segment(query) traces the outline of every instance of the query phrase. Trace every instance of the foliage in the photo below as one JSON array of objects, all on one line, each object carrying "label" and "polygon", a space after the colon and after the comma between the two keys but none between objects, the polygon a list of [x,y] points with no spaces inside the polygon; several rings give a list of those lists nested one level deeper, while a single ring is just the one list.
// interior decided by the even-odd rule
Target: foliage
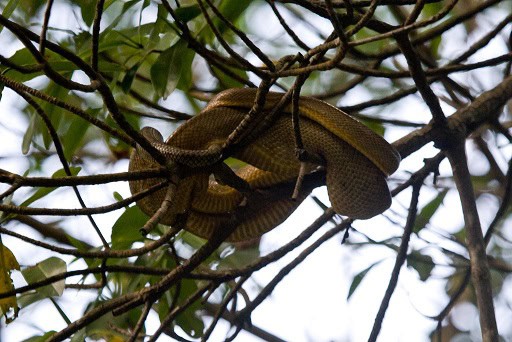
[{"label": "foliage", "polygon": [[[468,336],[479,328],[457,325],[456,307],[468,302],[479,306],[481,332],[490,340],[497,336],[494,312],[510,311],[510,294],[504,285],[510,281],[510,200],[512,185],[510,118],[512,91],[510,39],[512,1],[481,1],[338,0],[322,1],[102,0],[46,1],[10,0],[0,3],[0,45],[9,47],[0,51],[0,124],[6,147],[0,150],[0,304],[8,335],[19,319],[18,313],[38,312],[37,303],[51,303],[67,326],[31,322],[42,330],[28,340],[155,340],[164,334],[179,340],[208,339],[224,320],[231,327],[229,339],[244,331],[266,339],[278,338],[265,329],[251,324],[251,315],[270,295],[276,286],[292,286],[285,281],[293,269],[301,267],[307,257],[327,247],[325,242],[336,235],[345,245],[336,247],[368,258],[344,260],[355,265],[342,297],[357,303],[357,297],[374,291],[367,280],[393,263],[393,273],[376,285],[384,296],[369,339],[378,337],[392,294],[404,275],[417,278],[438,303],[435,314],[424,314],[432,337],[448,341],[453,335]],[[214,94],[229,87],[257,87],[295,94],[308,94],[338,106],[390,140],[404,159],[400,171],[388,179],[395,200],[391,209],[370,221],[339,220],[318,198],[323,214],[300,234],[278,246],[261,240],[234,245],[218,240],[206,241],[174,227],[158,225],[145,236],[139,231],[149,220],[128,193],[127,180],[164,176],[168,170],[158,169],[136,173],[124,172],[132,146],[144,143],[137,129],[148,124],[173,129],[199,111]],[[320,266],[332,274],[340,272],[339,265],[327,258]],[[268,284],[258,284],[258,271],[271,273]],[[78,295],[80,306],[65,300],[69,293]],[[512,338],[510,328],[499,332],[504,339]],[[279,264],[277,274],[271,272],[271,263]],[[389,313],[390,321],[404,320]],[[324,280],[311,279],[316,288]],[[378,227],[388,227],[384,238]]]},{"label": "foliage", "polygon": [[[12,270],[19,270],[20,266],[12,253],[6,246],[0,245],[1,250],[0,259],[0,288],[2,291],[2,293],[11,291],[15,288],[10,277]],[[0,309],[5,318],[6,322],[10,322],[14,320],[17,316],[19,310],[16,297],[17,296],[11,295],[0,300]],[[9,314],[12,309],[12,316]]]}]

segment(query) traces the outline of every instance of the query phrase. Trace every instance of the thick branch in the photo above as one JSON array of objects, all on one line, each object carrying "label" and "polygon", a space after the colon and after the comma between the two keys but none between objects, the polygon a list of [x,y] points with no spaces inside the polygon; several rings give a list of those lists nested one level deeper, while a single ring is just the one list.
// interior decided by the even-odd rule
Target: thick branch
[{"label": "thick branch", "polygon": [[[493,121],[498,113],[500,108],[506,104],[512,97],[512,76],[509,76],[494,88],[481,94],[472,103],[465,107],[458,110],[446,120],[449,127],[455,127],[460,126],[469,134],[486,122]],[[423,128],[416,130],[396,141],[393,144],[399,152],[403,159],[419,149],[428,143],[434,141],[438,133],[431,122]]]},{"label": "thick branch", "polygon": [[468,170],[464,142],[462,138],[460,143],[447,150],[447,155],[452,168],[456,185],[460,196],[465,224],[467,245],[470,256],[471,272],[471,276],[476,295],[480,316],[480,322],[483,341],[498,341],[498,335],[494,309],[491,280],[483,236],[481,228],[472,185],[470,174]]}]

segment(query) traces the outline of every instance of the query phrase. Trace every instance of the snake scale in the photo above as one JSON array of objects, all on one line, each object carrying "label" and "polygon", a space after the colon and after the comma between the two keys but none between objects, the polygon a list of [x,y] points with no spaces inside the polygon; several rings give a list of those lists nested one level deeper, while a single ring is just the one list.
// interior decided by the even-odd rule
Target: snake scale
[{"label": "snake scale", "polygon": [[[229,237],[228,241],[244,241],[260,236],[284,221],[312,191],[312,186],[303,185],[297,199],[291,200],[294,182],[299,173],[300,165],[295,152],[295,140],[291,117],[291,104],[284,108],[268,128],[247,144],[236,150],[232,157],[248,164],[235,171],[237,175],[247,181],[250,187],[261,194],[256,201],[245,201],[246,197],[239,191],[210,179],[210,171],[201,171],[201,167],[216,161],[198,157],[215,155],[204,151],[217,151],[240,123],[252,106],[256,96],[256,89],[229,89],[215,96],[202,111],[179,127],[165,142],[158,131],[149,127],[143,128],[142,133],[160,152],[173,161],[200,170],[180,178],[170,208],[161,219],[161,223],[169,225],[174,223],[178,214],[186,214],[185,229],[207,239],[229,222],[233,212],[243,206],[236,230]],[[364,125],[333,106],[314,98],[299,97],[300,133],[306,150],[322,158],[325,171],[325,181],[333,208],[336,213],[360,219],[366,219],[381,213],[391,205],[391,198],[385,178],[398,168],[400,161],[399,153],[382,138]],[[131,154],[129,170],[141,170],[160,166],[142,147],[137,146]],[[161,206],[166,194],[165,188],[136,202],[142,211],[152,216]],[[162,181],[164,179],[130,180],[131,193],[136,194]],[[263,110],[267,112],[276,106],[283,94],[269,92]],[[308,163],[307,172],[314,172],[319,166]]]}]

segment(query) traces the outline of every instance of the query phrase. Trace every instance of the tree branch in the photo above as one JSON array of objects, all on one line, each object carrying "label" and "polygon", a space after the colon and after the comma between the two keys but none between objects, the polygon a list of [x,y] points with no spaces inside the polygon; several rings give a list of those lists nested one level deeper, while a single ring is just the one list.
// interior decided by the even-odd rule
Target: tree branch
[{"label": "tree branch", "polygon": [[483,236],[481,228],[470,175],[468,170],[464,144],[464,140],[462,138],[459,143],[446,151],[449,160],[453,171],[454,178],[459,194],[462,206],[465,224],[467,245],[470,256],[472,282],[475,289],[482,333],[483,342],[491,342],[498,341],[498,334],[494,309],[491,280]]}]

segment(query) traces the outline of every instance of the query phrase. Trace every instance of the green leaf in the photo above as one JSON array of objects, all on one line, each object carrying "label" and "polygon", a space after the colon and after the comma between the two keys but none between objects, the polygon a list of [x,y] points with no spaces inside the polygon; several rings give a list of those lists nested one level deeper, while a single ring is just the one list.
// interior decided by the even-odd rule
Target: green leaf
[{"label": "green leaf", "polygon": [[435,265],[431,256],[425,255],[418,251],[412,251],[407,258],[407,266],[411,267],[417,271],[421,280],[425,281],[429,278],[432,273],[433,268],[434,269]]},{"label": "green leaf", "polygon": [[[176,318],[176,324],[191,337],[196,338],[202,336],[204,329],[204,323],[197,313],[202,308],[200,301],[195,301]],[[182,279],[178,301],[177,305],[179,305],[192,295],[197,291],[197,285],[195,281],[190,279]],[[171,291],[167,291],[157,305],[157,309],[160,319],[164,319],[168,313],[170,307],[173,307],[172,302],[173,295]]]},{"label": "green leaf", "polygon": [[124,199],[120,193],[116,191],[116,192],[113,193],[113,196],[116,201],[122,201]]},{"label": "green leaf", "polygon": [[146,222],[148,218],[137,206],[132,206],[134,207],[127,208],[115,223],[112,229],[112,233],[111,240],[113,249],[125,249],[130,248],[133,243],[139,241],[143,241],[144,238],[140,232],[140,230]]},{"label": "green leaf", "polygon": [[93,22],[95,15],[96,1],[94,0],[75,0],[78,5],[80,6],[81,12],[81,16],[84,21],[86,25],[91,26]]},{"label": "green leaf", "polygon": [[[183,329],[190,337],[197,338],[203,335],[204,328],[204,323],[202,319],[197,315],[197,311],[201,310],[200,304],[198,303],[190,307],[176,318],[176,322],[182,330]],[[189,294],[192,295],[192,293]]]},{"label": "green leaf", "polygon": [[186,41],[180,40],[171,47],[163,51],[152,66],[150,71],[153,87],[157,96],[166,99],[168,95],[174,91],[180,82],[181,88],[187,88],[191,81],[191,66],[194,53],[191,49],[188,48]]},{"label": "green leaf", "polygon": [[[199,282],[192,279],[182,279],[179,288],[173,287],[164,293],[160,300],[155,305],[155,310],[158,314],[161,320],[165,318],[171,309],[183,304],[191,296],[197,291]],[[182,312],[176,319],[176,324],[190,336],[197,337],[202,336],[204,329],[204,324],[198,312],[202,309],[202,303],[199,301],[195,301]],[[173,269],[177,267],[176,260],[168,253],[161,249],[150,256],[146,255],[142,256],[137,260],[136,265],[143,265],[151,267],[158,267],[168,269]],[[154,284],[160,281],[161,277],[148,277],[149,284]],[[141,288],[138,284],[136,288]]]},{"label": "green leaf", "polygon": [[445,190],[441,191],[437,196],[423,207],[420,212],[417,216],[413,230],[413,232],[417,233],[427,225],[430,221],[432,217],[442,204],[445,197],[448,191],[446,188]]},{"label": "green leaf", "polygon": [[167,18],[168,13],[163,5],[159,4],[158,7],[157,18],[155,22],[151,26],[151,30],[149,34],[149,42],[145,49],[151,50],[161,42],[162,38],[161,32],[168,34],[172,32],[175,34],[174,31],[168,31],[169,24],[166,18]]},{"label": "green leaf", "polygon": [[[12,14],[20,2],[19,0],[10,0],[5,6],[2,12],[2,16],[8,19]],[[0,31],[1,33],[1,29],[0,27]]]},{"label": "green leaf", "polygon": [[187,6],[183,6],[176,9],[175,12],[177,18],[181,21],[185,22],[185,23],[195,18],[200,14],[201,14],[201,10],[199,6],[197,4],[195,5]]},{"label": "green leaf", "polygon": [[[247,8],[251,5],[253,1],[249,0],[224,0],[226,1],[221,1],[219,6],[219,10],[223,15],[229,22],[233,23],[238,20]],[[219,18],[215,17],[214,20],[215,23],[221,33],[225,31],[227,28],[225,24],[221,22]]]},{"label": "green leaf", "polygon": [[[390,44],[391,44],[391,40],[387,39],[383,39],[375,41],[358,46],[358,50],[360,50],[364,52],[370,52],[379,51]],[[362,29],[357,32],[354,36],[354,39],[358,40],[372,37],[375,33],[364,26]]]},{"label": "green leaf", "polygon": [[[242,15],[246,9],[250,6],[253,1],[249,0],[224,0],[219,2],[218,9],[222,14],[224,18],[231,23],[236,24],[238,20]],[[212,18],[214,25],[226,41],[232,40],[233,34],[228,28],[224,21],[220,19],[216,15]],[[207,43],[214,43],[216,36],[210,28],[209,30],[207,25],[203,26],[203,28],[207,28],[202,30],[201,35],[202,40]],[[239,25],[243,26],[244,22]]]},{"label": "green leaf", "polygon": [[[34,58],[31,54],[27,48],[23,48],[18,50],[10,57],[7,59],[12,63],[21,66],[33,66],[37,64]],[[32,79],[42,74],[42,72],[35,72],[26,74],[18,72],[13,69],[9,69],[2,65],[0,67],[12,80],[20,82],[24,82]]]},{"label": "green leaf", "polygon": [[[62,72],[73,72],[79,68],[73,63],[65,59],[61,56],[49,50],[45,52],[45,56],[50,66],[57,71]],[[37,63],[33,56],[28,49],[25,48],[17,50],[8,60],[12,63],[24,67],[33,67],[37,66]],[[41,70],[28,73],[21,73],[13,69],[7,69],[3,66],[0,66],[1,67],[8,71],[9,77],[18,82],[24,82],[44,74],[45,73]],[[54,92],[56,87],[54,83],[47,87]],[[60,94],[53,94],[49,92],[48,93],[53,96],[57,96]],[[64,89],[67,93],[70,90]],[[70,76],[69,74],[64,76]]]},{"label": "green leaf", "polygon": [[[51,257],[33,266],[22,270],[22,274],[28,284],[30,284],[44,280],[54,275],[66,272],[67,267],[66,263],[62,259],[55,257]],[[63,279],[40,288],[36,289],[36,291],[39,295],[41,299],[46,297],[61,296],[65,287],[65,280]]]},{"label": "green leaf", "polygon": [[39,302],[44,299],[46,299],[46,297],[42,297],[38,292],[32,291],[33,292],[28,292],[21,294],[18,298],[18,303],[20,308],[25,308],[31,305],[32,304]]},{"label": "green leaf", "polygon": [[69,61],[63,60],[49,60],[49,63],[51,67],[57,71],[62,72],[71,72],[77,70],[78,68],[75,64]]},{"label": "green leaf", "polygon": [[28,127],[23,137],[22,146],[22,154],[27,155],[29,151],[31,143],[32,143],[36,128],[36,122],[38,118],[37,114],[31,113],[30,114],[30,119]]},{"label": "green leaf", "polygon": [[[23,202],[20,206],[27,206],[39,199],[45,196],[54,191],[58,187],[42,187],[37,190],[33,195]],[[52,175],[52,178],[59,178],[67,176],[64,169],[61,169],[57,171]],[[75,176],[80,172],[81,168],[79,167],[70,167],[71,175]]]},{"label": "green leaf", "polygon": [[433,57],[437,58],[439,55],[439,48],[442,41],[440,34],[439,36],[437,36],[433,39],[430,42],[430,50]]},{"label": "green leaf", "polygon": [[383,124],[381,123],[376,122],[364,121],[365,125],[371,129],[376,133],[379,135],[383,136],[385,132],[385,128]]},{"label": "green leaf", "polygon": [[[219,81],[223,88],[237,88],[245,86],[245,84],[225,73],[216,67],[212,65],[211,69],[214,75]],[[236,68],[232,68],[225,66],[225,68],[229,70],[234,74],[238,76],[243,80],[249,80],[249,77],[246,71]]]},{"label": "green leaf", "polygon": [[[129,1],[124,2],[121,10],[120,13],[116,13],[117,15],[110,25],[104,29],[104,32],[108,32],[112,30],[114,28],[124,19],[126,19],[125,13],[134,6],[138,4],[141,1],[137,0],[133,0]],[[116,0],[110,0],[105,2],[104,11],[109,7],[117,2],[117,3],[121,3]]]},{"label": "green leaf", "polygon": [[185,92],[189,90],[192,84],[192,63],[194,59],[195,53],[192,49],[188,48],[188,44],[184,49],[183,54],[181,57],[181,76],[178,82],[177,87],[179,89],[185,91]]},{"label": "green leaf", "polygon": [[151,0],[143,0],[143,3],[139,12],[139,18],[138,25],[136,26],[141,27],[142,25],[142,19],[144,10],[151,4]]},{"label": "green leaf", "polygon": [[[6,18],[6,19],[10,18],[10,17],[20,2],[19,0],[10,0],[5,6],[3,11],[2,12],[2,16]],[[0,32],[2,31],[4,26],[0,26]]]},{"label": "green leaf", "polygon": [[62,144],[64,149],[64,153],[65,157],[69,160],[74,155],[77,150],[82,144],[83,140],[88,129],[91,125],[84,120],[78,117],[71,117],[67,120],[71,122],[69,127],[66,131],[62,139],[63,140]]},{"label": "green leaf", "polygon": [[139,68],[141,64],[142,63],[137,63],[131,67],[125,74],[121,82],[121,89],[122,89],[124,93],[128,93],[132,85],[134,79]]},{"label": "green leaf", "polygon": [[347,296],[347,300],[350,298],[366,275],[372,268],[381,262],[383,260],[379,260],[360,272],[354,277]]},{"label": "green leaf", "polygon": [[241,268],[251,263],[255,260],[260,257],[260,252],[258,247],[249,248],[238,250],[224,258],[220,261],[218,269]]},{"label": "green leaf", "polygon": [[80,251],[86,251],[91,249],[91,246],[85,242],[74,237],[68,234],[66,234],[67,239],[68,239],[72,246],[73,246],[79,250]]},{"label": "green leaf", "polygon": [[[54,128],[58,130],[59,126],[66,123],[66,119],[65,110],[48,102],[44,102],[41,107],[47,115]],[[69,90],[54,83],[50,83],[46,90],[48,94],[56,98],[70,102],[69,94]],[[38,132],[42,134],[43,142],[46,149],[49,149],[53,141],[48,129],[45,124],[40,124]],[[64,74],[64,76],[70,76],[65,74]]]},{"label": "green leaf", "polygon": [[443,4],[438,2],[437,3],[433,3],[425,4],[421,13],[421,18],[426,19],[431,17],[439,13],[443,8]]}]

